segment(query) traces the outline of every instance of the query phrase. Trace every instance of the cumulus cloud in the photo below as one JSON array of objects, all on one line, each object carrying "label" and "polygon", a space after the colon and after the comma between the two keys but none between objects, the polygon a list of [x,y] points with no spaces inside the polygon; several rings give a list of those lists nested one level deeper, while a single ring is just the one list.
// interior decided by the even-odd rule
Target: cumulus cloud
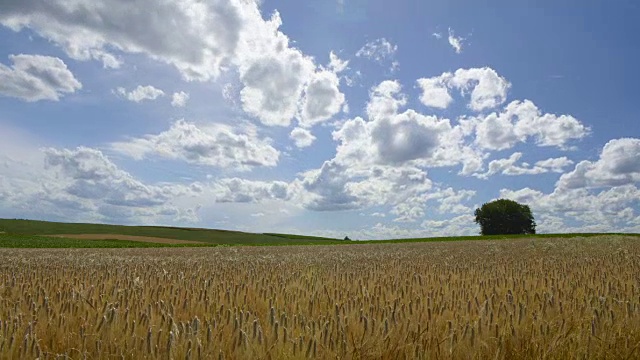
[{"label": "cumulus cloud", "polygon": [[565,156],[562,157],[554,158],[550,158],[543,160],[537,161],[535,164],[536,167],[545,168],[552,172],[559,173],[564,173],[564,168],[569,166],[573,164],[574,162]]},{"label": "cumulus cloud", "polygon": [[479,178],[486,179],[491,176],[497,174],[516,176],[519,175],[531,175],[551,172],[562,173],[565,167],[569,166],[574,163],[566,157],[552,158],[536,162],[534,166],[532,167],[525,163],[521,165],[516,165],[523,155],[521,152],[515,152],[508,158],[493,160],[489,163],[487,172],[473,174]]},{"label": "cumulus cloud", "polygon": [[281,53],[277,53],[272,56],[260,54],[262,57],[240,68],[241,80],[245,86],[240,92],[240,96],[243,108],[246,112],[256,117],[266,125],[288,126],[295,115],[298,108],[298,100],[302,94],[305,82],[313,73],[314,66],[312,60],[296,50],[288,49]]},{"label": "cumulus cloud", "polygon": [[47,203],[73,210],[93,213],[96,221],[113,220],[128,223],[133,220],[143,218],[155,218],[166,216],[188,218],[194,219],[195,214],[192,209],[177,209],[171,202],[178,196],[192,196],[198,193],[199,187],[176,184],[153,185],[145,184],[119,168],[99,150],[83,147],[79,147],[73,150],[49,148],[43,149],[45,156],[45,171],[55,173],[55,178],[48,177],[48,182],[42,183],[41,188],[35,195],[39,197],[35,204]]},{"label": "cumulus cloud", "polygon": [[132,91],[127,91],[125,88],[121,87],[116,88],[114,92],[118,95],[123,97],[130,101],[138,103],[142,101],[149,100],[154,100],[165,95],[165,93],[161,90],[149,85],[145,86],[139,85]]},{"label": "cumulus cloud", "polygon": [[10,55],[9,58],[14,64],[10,67],[0,63],[0,95],[12,97],[31,102],[42,100],[49,100],[58,101],[62,95],[73,93],[82,88],[82,84],[78,81],[62,60],[56,57],[37,55],[32,55],[20,54],[18,55]]},{"label": "cumulus cloud", "polygon": [[218,75],[224,65],[234,53],[242,30],[246,21],[243,17],[243,10],[250,9],[251,4],[238,1],[213,1],[205,3],[196,0],[174,1],[150,1],[120,2],[81,0],[72,3],[37,0],[27,0],[16,2],[3,2],[0,6],[0,24],[16,31],[27,28],[62,47],[69,57],[78,60],[100,59],[105,67],[118,67],[121,63],[114,51],[137,54],[146,54],[152,58],[175,66],[186,79],[206,80]]},{"label": "cumulus cloud", "polygon": [[502,77],[494,70],[487,67],[481,68],[458,69],[450,79],[449,86],[459,89],[463,95],[470,91],[470,97],[469,108],[475,111],[480,111],[498,106],[505,102],[508,89],[512,86],[506,79]]},{"label": "cumulus cloud", "polygon": [[[0,168],[12,173],[11,177],[0,176],[0,214],[31,218],[38,217],[64,221],[71,219],[76,221],[145,224],[168,224],[185,225],[199,221],[203,205],[207,207],[204,211],[210,211],[216,203],[225,204],[224,210],[232,211],[235,202],[239,207],[273,201],[284,205],[290,197],[289,184],[281,181],[260,181],[235,178],[225,178],[203,183],[152,183],[144,182],[120,168],[108,157],[99,150],[85,147],[69,149],[46,148],[39,150],[33,147],[34,138],[29,142],[24,141],[29,139],[3,126],[3,131],[17,141],[0,141]],[[14,160],[7,162],[2,159],[5,154]]]},{"label": "cumulus cloud", "polygon": [[110,148],[116,152],[130,156],[137,160],[156,157],[180,160],[199,165],[246,170],[258,166],[275,166],[279,158],[279,151],[271,146],[268,139],[260,139],[252,129],[242,134],[228,126],[217,124],[204,127],[200,127],[182,120],[178,120],[166,131],[156,135],[149,135],[139,138],[134,138],[127,141],[111,143]]},{"label": "cumulus cloud", "polygon": [[[239,0],[216,0],[205,2],[194,0],[173,1],[163,0],[158,2],[149,0],[113,3],[105,0],[80,0],[71,4],[38,0],[0,3],[0,24],[16,31],[27,28],[63,48],[69,57],[79,60],[101,59],[105,67],[118,67],[121,63],[116,53],[143,54],[152,59],[174,66],[186,80],[206,81],[215,78],[228,69],[237,69],[242,85],[240,96],[242,109],[267,125],[287,126],[298,113],[298,105],[307,85],[318,69],[312,58],[290,45],[289,38],[279,30],[282,23],[279,13],[275,11],[268,20],[263,19],[258,2]],[[328,101],[321,85],[306,92],[305,104],[321,104],[315,109],[321,113],[309,115],[321,118],[337,106]],[[312,99],[317,93],[322,99]],[[334,61],[335,66],[342,63]]]},{"label": "cumulus cloud", "polygon": [[507,105],[501,113],[492,113],[486,116],[472,119],[476,125],[476,144],[485,149],[500,150],[511,148],[518,142],[525,142],[529,138],[534,138],[537,146],[553,146],[565,148],[570,140],[582,139],[590,133],[590,129],[584,125],[580,121],[569,115],[544,114],[529,100],[524,101],[514,101]]},{"label": "cumulus cloud", "polygon": [[443,109],[447,108],[453,100],[447,87],[448,82],[452,76],[450,73],[446,73],[439,77],[429,78],[423,78],[416,80],[422,90],[422,94],[420,96],[420,101],[426,106]]},{"label": "cumulus cloud", "polygon": [[442,214],[455,214],[472,213],[473,209],[463,203],[475,196],[476,191],[472,190],[465,190],[465,189],[457,191],[451,187],[439,190],[433,192],[426,197],[429,200],[436,200],[439,204],[438,211]]},{"label": "cumulus cloud", "polygon": [[[609,141],[603,148],[598,161],[580,161],[573,170],[561,176],[552,192],[548,193],[526,187],[518,190],[504,189],[500,190],[500,196],[530,205],[536,219],[541,232],[636,232],[640,230],[640,215],[637,210],[638,201],[640,194],[637,184],[640,180],[640,166],[638,160],[640,153],[640,140],[633,138],[622,138]],[[546,164],[553,164],[551,160]]]},{"label": "cumulus cloud", "polygon": [[462,52],[463,48],[463,42],[465,39],[461,37],[457,37],[455,36],[455,32],[450,28],[449,27],[448,34],[448,41],[450,45],[455,51],[458,55]]},{"label": "cumulus cloud", "polygon": [[379,162],[389,164],[401,164],[411,160],[431,157],[440,144],[441,139],[440,135],[450,129],[450,123],[446,120],[440,120],[434,117],[427,117],[410,110],[389,119],[383,119],[371,129],[371,140],[375,147],[377,157]]},{"label": "cumulus cloud", "polygon": [[450,89],[458,89],[463,96],[470,94],[470,100],[468,106],[471,110],[480,111],[493,108],[498,106],[505,102],[507,96],[507,92],[511,85],[507,80],[502,77],[494,70],[487,67],[481,68],[459,69],[453,73],[446,72],[437,77],[417,79],[417,81],[422,90],[420,100],[424,105],[437,108],[447,108],[453,100],[450,94]]},{"label": "cumulus cloud", "polygon": [[464,137],[470,133],[461,126],[453,128],[449,120],[421,114],[411,109],[401,112],[400,110],[406,103],[406,97],[401,92],[400,84],[396,81],[387,80],[372,89],[367,107],[368,120],[358,117],[347,121],[333,133],[334,140],[338,141],[336,159],[340,162],[353,165],[360,164],[399,165],[409,162],[414,162],[422,166],[448,166],[461,163],[474,162],[479,155],[470,148],[464,145]]},{"label": "cumulus cloud", "polygon": [[[453,165],[465,162],[477,155],[462,143],[463,137],[471,132],[460,127],[452,127],[449,120],[421,114],[413,110],[400,111],[406,104],[406,97],[402,94],[400,84],[396,81],[387,80],[372,89],[366,109],[367,119],[359,117],[345,121],[332,135],[339,144],[334,159],[325,162],[319,169],[306,172],[292,184],[300,198],[298,202],[310,210],[341,210],[354,209],[370,206],[390,206],[392,214],[396,215],[394,221],[413,222],[425,215],[425,204],[430,199],[428,195],[432,189],[432,183],[423,167]],[[461,208],[450,206],[449,210]]]},{"label": "cumulus cloud", "polygon": [[586,160],[577,164],[574,170],[561,176],[557,184],[558,188],[565,189],[594,188],[626,185],[640,182],[640,139],[636,138],[622,138],[611,140],[604,146],[598,160],[594,162]]},{"label": "cumulus cloud", "polygon": [[333,71],[325,70],[315,64],[313,58],[305,55],[299,50],[289,45],[289,38],[278,30],[282,23],[279,15],[276,11],[268,21],[253,21],[251,31],[253,38],[241,42],[238,51],[238,69],[243,87],[240,92],[240,98],[243,110],[259,119],[263,124],[271,126],[288,126],[293,118],[300,116],[300,125],[307,126],[328,119],[340,110],[340,105],[344,102],[344,96],[338,89],[338,79],[335,73],[345,64],[333,58]]},{"label": "cumulus cloud", "polygon": [[179,91],[181,92],[175,92],[172,94],[172,98],[171,105],[174,107],[182,107],[186,106],[186,104],[189,98],[189,94],[183,91]]},{"label": "cumulus cloud", "polygon": [[44,150],[45,154],[45,167],[58,169],[60,175],[70,180],[65,189],[67,193],[84,199],[103,199],[108,204],[122,206],[153,206],[162,204],[166,201],[171,191],[166,192],[167,189],[145,186],[127,173],[121,170],[98,150],[84,147],[80,147],[74,150],[49,148]]},{"label": "cumulus cloud", "polygon": [[288,183],[280,181],[256,181],[237,178],[225,178],[213,182],[208,185],[205,191],[210,191],[213,195],[216,202],[225,203],[257,203],[272,199],[285,200],[290,196]]},{"label": "cumulus cloud", "polygon": [[301,126],[312,126],[315,124],[329,119],[340,111],[342,106],[345,101],[345,96],[339,91],[339,80],[335,73],[328,71],[321,71],[314,74],[305,90],[305,94],[302,100],[302,115],[300,121]]},{"label": "cumulus cloud", "polygon": [[640,228],[639,224],[633,225],[640,217],[634,208],[640,195],[640,190],[635,185],[627,184],[598,191],[582,188],[568,189],[557,186],[553,192],[546,194],[540,191],[528,188],[518,190],[502,189],[499,197],[511,199],[530,206],[538,224],[539,231],[555,233],[562,232],[637,232]]},{"label": "cumulus cloud", "polygon": [[302,174],[302,178],[295,180],[291,185],[293,200],[310,210],[319,211],[330,211],[356,209],[371,206],[392,206],[392,212],[402,221],[412,221],[424,215],[423,207],[425,202],[418,196],[431,189],[432,185],[425,172],[414,167],[395,167],[374,165],[367,168],[363,167],[348,167],[334,160],[324,162],[320,169],[312,170]]},{"label": "cumulus cloud", "polygon": [[349,177],[346,173],[346,168],[342,165],[334,161],[325,161],[320,169],[308,171],[302,175],[302,179],[296,179],[292,185],[292,190],[298,202],[308,209],[318,211],[346,210],[358,208],[362,206],[360,200],[346,189],[346,186],[349,181]]},{"label": "cumulus cloud", "polygon": [[469,214],[461,215],[451,218],[443,220],[425,220],[421,225],[423,233],[429,235],[422,235],[422,237],[427,236],[451,236],[451,234],[456,234],[460,236],[469,235],[478,235],[478,229],[474,222],[474,216]]},{"label": "cumulus cloud", "polygon": [[298,148],[303,148],[312,145],[316,138],[316,137],[312,135],[310,131],[306,129],[297,127],[299,128],[294,128],[290,134],[290,139],[294,140],[295,144]]},{"label": "cumulus cloud", "polygon": [[356,52],[356,57],[364,57],[373,60],[377,62],[382,62],[386,60],[394,57],[397,50],[397,45],[393,45],[385,38],[380,38],[375,40],[368,42],[361,48]]}]

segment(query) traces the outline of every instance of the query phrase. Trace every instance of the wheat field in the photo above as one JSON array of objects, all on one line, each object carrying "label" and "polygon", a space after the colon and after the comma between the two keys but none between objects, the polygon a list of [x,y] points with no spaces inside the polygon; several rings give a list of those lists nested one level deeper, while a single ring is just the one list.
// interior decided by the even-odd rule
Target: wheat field
[{"label": "wheat field", "polygon": [[596,237],[564,239],[534,239],[425,243],[318,246],[137,249],[0,249],[0,357],[7,359],[369,359],[489,359],[640,358],[640,242],[634,237]]}]

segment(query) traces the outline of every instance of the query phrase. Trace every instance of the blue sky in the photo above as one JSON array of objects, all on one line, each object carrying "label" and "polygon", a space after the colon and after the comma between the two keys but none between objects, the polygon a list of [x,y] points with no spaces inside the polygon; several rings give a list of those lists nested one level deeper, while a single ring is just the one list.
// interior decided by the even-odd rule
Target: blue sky
[{"label": "blue sky", "polygon": [[155,224],[220,228],[260,232],[280,231],[362,239],[476,234],[473,209],[500,196],[531,205],[540,232],[603,231],[640,232],[640,135],[636,102],[640,52],[633,35],[640,32],[640,6],[633,2],[512,2],[499,7],[459,1],[412,1],[394,2],[354,0],[284,2],[262,1],[63,1],[27,0],[0,4],[0,217],[127,224]]}]

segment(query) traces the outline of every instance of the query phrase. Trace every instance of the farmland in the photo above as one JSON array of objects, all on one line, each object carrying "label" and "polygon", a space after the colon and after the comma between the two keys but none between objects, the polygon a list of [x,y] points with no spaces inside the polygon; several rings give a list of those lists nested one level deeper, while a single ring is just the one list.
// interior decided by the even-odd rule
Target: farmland
[{"label": "farmland", "polygon": [[632,236],[595,236],[564,238],[529,238],[510,240],[420,242],[331,246],[226,247],[134,249],[0,249],[0,352],[3,358],[54,358],[59,357],[105,359],[117,357],[144,359],[262,359],[343,358],[348,359],[443,358],[447,359],[572,358],[637,358],[640,354],[640,243]]},{"label": "farmland", "polygon": [[[12,219],[0,219],[0,247],[107,247],[109,246],[96,246],[94,242],[99,239],[105,245],[110,241],[113,247],[124,247],[111,241],[123,240],[129,242],[129,247],[161,247],[168,244],[186,246],[245,245],[302,245],[343,243],[343,241],[329,238],[282,234],[265,234],[213,229],[169,227],[165,226],[128,226],[101,224],[77,223],[68,223]],[[29,240],[28,244],[17,241],[19,237]],[[57,243],[51,237],[55,236],[61,238]],[[141,242],[156,243],[155,245],[141,244]],[[37,240],[44,235],[48,240]],[[39,246],[33,244],[44,244]]]}]

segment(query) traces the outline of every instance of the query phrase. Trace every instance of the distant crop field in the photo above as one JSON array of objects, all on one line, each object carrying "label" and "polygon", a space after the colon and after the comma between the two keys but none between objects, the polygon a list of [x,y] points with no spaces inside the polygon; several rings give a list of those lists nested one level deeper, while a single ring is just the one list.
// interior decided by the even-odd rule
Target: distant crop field
[{"label": "distant crop field", "polygon": [[640,358],[640,243],[636,237],[607,236],[592,237],[325,246],[239,247],[129,249],[0,249],[0,352],[2,358],[175,359],[489,359]]},{"label": "distant crop field", "polygon": [[165,240],[176,240],[196,242],[217,245],[269,245],[308,244],[323,244],[342,243],[339,240],[319,237],[311,237],[296,235],[275,235],[223,230],[196,228],[185,228],[161,226],[129,226],[98,224],[68,223],[13,219],[0,219],[0,231],[9,234],[32,235],[69,235],[85,237],[90,236],[95,237],[100,234],[107,235],[114,235],[119,238],[134,237],[141,237],[163,239],[159,242],[168,242]]},{"label": "distant crop field", "polygon": [[132,240],[120,239],[117,235],[110,238],[84,238],[80,237],[72,238],[53,236],[23,235],[8,234],[0,233],[0,248],[144,248],[167,247],[195,247],[214,246],[210,244],[190,242],[186,243],[181,243],[176,240],[177,243],[169,242],[141,240],[137,241]]}]

